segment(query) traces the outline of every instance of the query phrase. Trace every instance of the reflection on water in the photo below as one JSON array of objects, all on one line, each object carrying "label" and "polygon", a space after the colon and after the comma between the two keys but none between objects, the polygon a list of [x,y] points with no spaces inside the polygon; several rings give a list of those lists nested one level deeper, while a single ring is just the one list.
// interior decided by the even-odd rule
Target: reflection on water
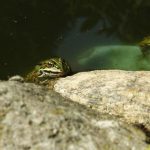
[{"label": "reflection on water", "polygon": [[78,60],[79,66],[83,67],[85,70],[100,69],[107,69],[109,68],[114,69],[133,70],[150,70],[150,60],[143,58],[140,48],[137,46],[133,46],[115,45],[108,45],[106,46],[99,46],[89,49],[85,52],[79,56]]},{"label": "reflection on water", "polygon": [[[120,61],[120,56],[123,58],[126,48],[118,47],[110,53],[111,45],[134,45],[145,36],[150,35],[150,1],[140,0],[128,0],[124,1],[116,0],[113,1],[109,0],[81,0],[83,1],[77,0],[43,0],[45,1],[37,0],[9,0],[0,2],[0,42],[1,40],[0,49],[0,79],[16,74],[23,74],[30,70],[32,66],[33,66],[40,61],[56,55],[67,59],[75,71],[81,71],[85,69],[94,69],[98,67],[109,69],[113,68],[134,70],[139,69],[144,69],[147,64],[147,60],[141,60],[141,67],[137,67],[135,58],[137,51],[139,52],[138,48],[129,48],[133,53],[129,54],[128,59],[122,59],[121,65],[117,63]],[[101,51],[103,44],[107,47],[109,52],[104,55]],[[94,50],[98,52],[91,58],[84,58],[94,53]],[[135,63],[128,63],[128,61],[135,61]],[[123,64],[128,64],[128,68]],[[149,69],[149,66],[145,68]],[[125,56],[127,57],[127,52]]]}]

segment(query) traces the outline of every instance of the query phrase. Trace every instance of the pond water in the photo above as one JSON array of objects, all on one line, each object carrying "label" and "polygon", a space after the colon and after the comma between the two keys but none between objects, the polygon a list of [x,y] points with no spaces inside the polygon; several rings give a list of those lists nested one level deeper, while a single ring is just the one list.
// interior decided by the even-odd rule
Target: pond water
[{"label": "pond water", "polygon": [[150,70],[150,60],[143,57],[137,43],[146,36],[150,35],[150,15],[149,17],[150,9],[150,2],[142,0],[133,0],[132,2],[129,0],[124,1],[116,0],[112,1],[108,0],[81,0],[83,1],[75,0],[54,0],[56,1],[48,0],[43,1],[37,0],[12,0],[14,1],[9,0],[0,2],[0,10],[1,14],[0,25],[0,42],[1,40],[0,49],[0,79],[6,79],[10,76],[17,74],[23,75],[30,71],[35,64],[42,60],[57,56],[65,58],[71,66],[71,67],[74,72],[98,69],[113,69],[136,70]]}]

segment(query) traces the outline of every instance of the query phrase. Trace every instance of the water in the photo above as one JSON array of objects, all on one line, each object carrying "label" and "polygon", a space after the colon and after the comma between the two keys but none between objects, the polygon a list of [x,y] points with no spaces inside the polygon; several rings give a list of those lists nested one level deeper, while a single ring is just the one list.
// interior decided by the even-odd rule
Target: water
[{"label": "water", "polygon": [[104,46],[98,46],[88,49],[87,51],[80,55],[79,59],[78,57],[78,62],[80,67],[86,69],[84,70],[103,69],[109,69],[107,68],[114,69],[133,70],[150,70],[150,62],[149,60],[142,57],[142,54],[140,49],[138,46],[128,45],[108,45]]},{"label": "water", "polygon": [[136,70],[150,70],[150,64],[148,59],[143,58],[137,43],[144,37],[150,34],[150,15],[149,17],[150,9],[150,2],[142,0],[133,0],[132,2],[129,0],[124,1],[116,0],[112,1],[108,0],[92,0],[88,1],[70,0],[54,0],[56,1],[48,0],[43,1],[37,0],[19,0],[21,1],[13,0],[14,1],[8,0],[0,2],[0,15],[1,13],[0,25],[0,79],[6,79],[10,76],[17,74],[23,75],[32,69],[33,66],[40,61],[55,56],[59,56],[65,58],[69,63],[75,72],[80,71],[98,69],[113,69]]}]

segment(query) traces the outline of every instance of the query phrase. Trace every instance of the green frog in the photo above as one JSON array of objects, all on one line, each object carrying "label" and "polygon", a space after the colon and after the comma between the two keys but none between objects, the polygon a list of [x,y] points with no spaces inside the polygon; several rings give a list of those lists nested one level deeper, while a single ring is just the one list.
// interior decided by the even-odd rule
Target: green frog
[{"label": "green frog", "polygon": [[47,60],[43,61],[42,61],[37,65],[35,67],[25,78],[25,81],[37,83],[37,84],[48,85],[50,87],[52,87],[55,82],[59,77],[63,77],[71,74],[71,72],[72,72],[70,67],[67,62],[63,59],[59,57],[54,57],[56,58],[51,58]]},{"label": "green frog", "polygon": [[145,57],[150,55],[150,36],[147,37],[145,37],[140,43],[139,41],[139,45],[143,54],[144,58]]}]

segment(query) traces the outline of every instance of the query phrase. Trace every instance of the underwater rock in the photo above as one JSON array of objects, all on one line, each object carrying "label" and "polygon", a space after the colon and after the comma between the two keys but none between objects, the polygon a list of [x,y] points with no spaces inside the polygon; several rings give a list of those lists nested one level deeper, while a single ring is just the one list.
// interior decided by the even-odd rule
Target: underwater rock
[{"label": "underwater rock", "polygon": [[36,85],[32,83],[27,83],[12,81],[1,81],[0,84],[0,147],[1,150],[38,150],[36,149],[45,150],[78,150],[76,149],[93,150],[107,149],[116,150],[128,150],[132,149],[141,150],[145,150],[148,145],[145,141],[145,134],[141,130],[137,128],[122,122],[115,118],[107,114],[95,112],[90,109],[78,104],[63,98],[58,94],[53,91],[48,90],[44,87]]},{"label": "underwater rock", "polygon": [[132,71],[110,70],[96,70],[98,71],[84,72],[78,73],[74,75],[58,80],[54,87],[55,91],[59,93],[63,96],[71,100],[79,103],[91,108],[99,112],[107,113],[116,116],[122,120],[131,123],[142,125],[148,130],[150,131],[150,71]]}]

